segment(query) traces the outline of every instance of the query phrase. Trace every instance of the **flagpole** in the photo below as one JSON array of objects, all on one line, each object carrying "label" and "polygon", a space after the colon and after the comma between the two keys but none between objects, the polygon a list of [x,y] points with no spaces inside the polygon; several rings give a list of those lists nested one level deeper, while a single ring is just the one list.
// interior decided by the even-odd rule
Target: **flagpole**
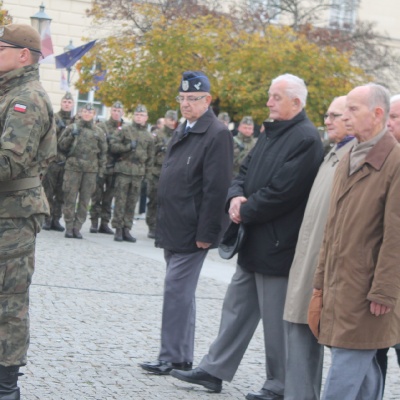
[{"label": "flagpole", "polygon": [[[64,47],[64,52],[67,52],[72,50],[75,49],[75,45],[74,47],[73,42],[71,38],[70,41],[68,45]],[[72,68],[71,66],[70,66],[66,68],[67,72],[67,84],[69,88],[70,86],[71,74]]]}]

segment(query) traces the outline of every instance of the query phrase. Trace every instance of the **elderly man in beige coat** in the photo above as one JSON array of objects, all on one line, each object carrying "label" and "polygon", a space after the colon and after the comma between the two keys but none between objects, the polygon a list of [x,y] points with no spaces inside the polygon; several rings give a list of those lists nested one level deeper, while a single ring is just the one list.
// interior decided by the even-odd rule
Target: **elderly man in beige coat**
[{"label": "elderly man in beige coat", "polygon": [[400,200],[400,147],[395,139],[387,130],[386,125],[389,113],[389,93],[384,87],[374,84],[356,87],[347,95],[346,108],[343,117],[347,130],[355,135],[359,143],[339,163],[335,175],[328,218],[318,264],[313,283],[315,294],[322,289],[322,309],[320,321],[319,343],[332,347],[332,361],[324,389],[322,400],[381,400],[382,376],[376,360],[376,349],[394,345],[400,342]]},{"label": "elderly man in beige coat", "polygon": [[344,122],[341,118],[345,108],[346,96],[341,96],[333,100],[324,117],[327,132],[330,140],[334,145],[321,164],[310,193],[300,231],[293,262],[290,271],[284,312],[285,328],[285,338],[287,350],[285,388],[284,400],[318,400],[320,396],[323,360],[323,348],[313,335],[307,323],[307,313],[312,293],[312,282],[317,264],[329,207],[329,202],[334,174],[339,161],[349,151],[356,141],[352,135],[348,135]]}]

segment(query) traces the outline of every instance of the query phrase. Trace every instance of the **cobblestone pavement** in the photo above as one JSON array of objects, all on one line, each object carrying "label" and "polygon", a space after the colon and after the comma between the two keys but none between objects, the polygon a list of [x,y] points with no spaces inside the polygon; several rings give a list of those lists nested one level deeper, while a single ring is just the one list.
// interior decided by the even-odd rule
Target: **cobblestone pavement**
[{"label": "cobblestone pavement", "polygon": [[[88,221],[82,229],[83,240],[65,239],[62,233],[42,231],[38,237],[36,270],[31,288],[31,342],[27,367],[21,368],[25,375],[20,378],[22,400],[63,400],[88,399],[153,400],[242,399],[250,391],[260,389],[265,377],[262,332],[258,329],[232,383],[225,383],[221,394],[210,393],[201,388],[180,382],[168,376],[155,376],[144,372],[137,364],[142,361],[156,359],[159,349],[162,291],[165,266],[161,249],[154,248],[153,241],[147,239],[145,221],[137,221],[133,231],[139,240],[136,244],[114,242],[112,236],[101,234],[90,234]],[[221,307],[227,284],[234,269],[234,261],[222,261],[214,250],[208,255],[197,292],[197,327],[194,365],[198,363],[217,333]],[[385,400],[400,399],[400,376],[393,351],[391,350]],[[329,365],[329,352],[326,352],[324,376]]]}]

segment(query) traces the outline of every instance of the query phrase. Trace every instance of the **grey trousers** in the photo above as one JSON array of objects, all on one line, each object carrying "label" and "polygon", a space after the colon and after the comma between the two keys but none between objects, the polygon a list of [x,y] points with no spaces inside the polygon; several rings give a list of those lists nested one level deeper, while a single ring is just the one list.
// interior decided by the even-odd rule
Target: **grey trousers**
[{"label": "grey trousers", "polygon": [[380,369],[376,359],[376,350],[355,350],[332,347],[331,351],[332,355],[332,363],[325,384],[322,400],[382,400],[382,387],[383,381]]},{"label": "grey trousers", "polygon": [[247,272],[238,265],[236,271],[228,288],[223,304],[219,334],[200,363],[199,367],[214,376],[226,381],[231,381],[238,367],[261,318],[263,323],[266,358],[266,380],[263,387],[283,396],[285,377],[285,355],[283,325],[283,313],[288,279],[284,277],[276,277]]},{"label": "grey trousers", "polygon": [[284,321],[286,348],[286,367],[285,390],[284,396],[285,400],[319,400],[320,396],[322,377],[324,346],[320,345],[312,333],[307,324],[293,323]]},{"label": "grey trousers", "polygon": [[171,362],[193,362],[196,311],[195,302],[195,294],[200,273],[204,260],[208,252],[207,250],[202,250],[192,253],[174,253],[164,249],[164,256],[167,264],[164,288],[161,335],[161,347],[159,355],[159,360]]}]

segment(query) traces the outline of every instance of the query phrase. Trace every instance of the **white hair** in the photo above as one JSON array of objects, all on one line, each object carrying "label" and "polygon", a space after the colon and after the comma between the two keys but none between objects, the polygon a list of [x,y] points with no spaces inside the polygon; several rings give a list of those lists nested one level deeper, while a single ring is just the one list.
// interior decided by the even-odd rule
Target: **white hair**
[{"label": "white hair", "polygon": [[284,81],[288,84],[285,91],[288,96],[293,99],[299,99],[303,109],[306,105],[307,96],[308,92],[304,80],[294,75],[286,73],[286,74],[281,75],[272,80],[272,84],[280,81]]},{"label": "white hair", "polygon": [[400,94],[395,94],[397,95],[393,95],[390,99],[390,104],[396,103],[396,102],[400,101]]}]

